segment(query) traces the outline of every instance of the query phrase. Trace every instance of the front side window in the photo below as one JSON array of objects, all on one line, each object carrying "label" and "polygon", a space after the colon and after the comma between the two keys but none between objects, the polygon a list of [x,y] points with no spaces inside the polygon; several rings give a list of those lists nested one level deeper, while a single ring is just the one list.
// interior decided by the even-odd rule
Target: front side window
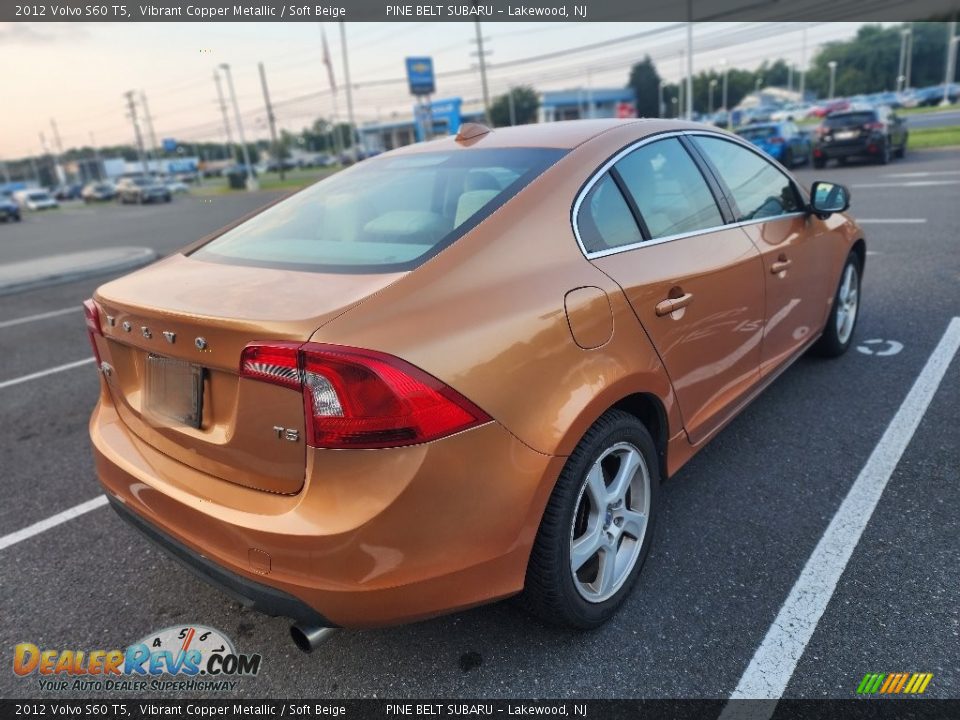
[{"label": "front side window", "polygon": [[773,217],[800,211],[804,208],[800,197],[791,180],[772,164],[757,154],[728,140],[704,136],[694,136],[694,142],[711,162],[728,188],[734,202],[737,221],[746,221]]},{"label": "front side window", "polygon": [[467,232],[565,154],[565,150],[542,148],[496,148],[429,152],[373,158],[338,173],[276,205],[194,251],[193,257],[216,262],[313,271],[358,273],[389,272],[413,269]]},{"label": "front side window", "polygon": [[678,139],[670,138],[651,143],[640,147],[616,163],[615,167],[635,203],[652,239],[693,232],[724,225],[721,213],[706,181],[695,163]]}]

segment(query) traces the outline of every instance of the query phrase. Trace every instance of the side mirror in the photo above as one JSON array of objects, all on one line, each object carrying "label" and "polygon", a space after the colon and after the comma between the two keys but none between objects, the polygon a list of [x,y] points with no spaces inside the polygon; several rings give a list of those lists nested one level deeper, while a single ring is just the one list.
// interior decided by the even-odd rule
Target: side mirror
[{"label": "side mirror", "polygon": [[815,181],[811,187],[809,211],[824,219],[832,214],[846,211],[850,205],[850,192],[844,185],[823,181]]}]

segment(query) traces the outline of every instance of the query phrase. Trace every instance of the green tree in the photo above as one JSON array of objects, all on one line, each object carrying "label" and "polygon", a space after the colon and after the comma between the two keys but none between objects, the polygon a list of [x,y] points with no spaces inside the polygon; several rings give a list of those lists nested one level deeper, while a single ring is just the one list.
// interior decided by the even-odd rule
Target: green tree
[{"label": "green tree", "polygon": [[[499,127],[508,126],[512,124],[522,125],[536,122],[539,105],[539,96],[533,88],[528,86],[518,86],[511,89],[510,92],[496,97],[490,107],[490,119],[494,126]],[[510,102],[511,94],[513,99],[513,106],[515,123],[511,123]]]},{"label": "green tree", "polygon": [[638,117],[656,117],[660,116],[659,99],[661,78],[651,57],[647,54],[642,60],[632,66],[627,85],[634,90],[637,113]]}]

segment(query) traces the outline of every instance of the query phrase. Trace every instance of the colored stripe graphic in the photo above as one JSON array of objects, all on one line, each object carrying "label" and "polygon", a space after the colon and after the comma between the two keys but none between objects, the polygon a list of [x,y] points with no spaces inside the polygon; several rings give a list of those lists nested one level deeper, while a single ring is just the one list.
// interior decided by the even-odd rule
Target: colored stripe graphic
[{"label": "colored stripe graphic", "polygon": [[901,693],[910,694],[923,694],[933,677],[933,673],[866,673],[856,689],[856,694],[897,694]]}]

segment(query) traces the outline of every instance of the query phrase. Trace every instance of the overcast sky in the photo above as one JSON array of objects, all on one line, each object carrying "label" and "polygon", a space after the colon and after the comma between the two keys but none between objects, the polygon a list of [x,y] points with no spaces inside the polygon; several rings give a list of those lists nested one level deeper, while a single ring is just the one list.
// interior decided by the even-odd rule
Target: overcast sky
[{"label": "overcast sky", "polygon": [[[90,144],[91,132],[99,145],[133,142],[123,92],[145,91],[158,138],[172,137],[184,141],[225,139],[212,73],[219,63],[231,64],[248,140],[268,135],[257,62],[264,61],[279,126],[296,131],[320,116],[332,117],[334,105],[323,61],[320,23],[0,23],[0,66],[3,70],[3,131],[0,135],[0,160],[40,153],[40,131],[52,147],[51,117],[55,119],[65,148]],[[625,86],[631,63],[650,53],[663,76],[674,82],[682,73],[686,30],[673,23],[488,23],[481,26],[489,54],[491,96],[506,91],[511,84],[531,84],[540,89]],[[432,55],[437,73],[455,73],[438,79],[437,98],[460,96],[468,103],[480,103],[481,89],[476,64],[473,22],[461,23],[346,23],[357,122],[361,123],[409,115],[412,102],[404,83],[404,56]],[[751,68],[780,56],[800,65],[803,40],[802,24],[705,23],[694,26],[694,72],[716,67],[725,59],[731,66]],[[808,63],[817,44],[855,34],[858,23],[809,24],[806,32]],[[346,117],[339,24],[323,24],[338,85],[337,106],[340,117]],[[514,61],[552,53],[556,56],[518,64]],[[575,48],[597,44],[595,48],[574,53]]]}]

